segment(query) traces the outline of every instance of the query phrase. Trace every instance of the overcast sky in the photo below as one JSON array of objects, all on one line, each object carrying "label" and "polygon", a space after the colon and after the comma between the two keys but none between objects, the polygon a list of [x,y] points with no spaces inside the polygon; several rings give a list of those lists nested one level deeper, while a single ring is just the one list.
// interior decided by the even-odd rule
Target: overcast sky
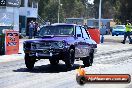
[{"label": "overcast sky", "polygon": [[91,4],[93,4],[93,1],[95,0],[89,0],[87,1]]}]

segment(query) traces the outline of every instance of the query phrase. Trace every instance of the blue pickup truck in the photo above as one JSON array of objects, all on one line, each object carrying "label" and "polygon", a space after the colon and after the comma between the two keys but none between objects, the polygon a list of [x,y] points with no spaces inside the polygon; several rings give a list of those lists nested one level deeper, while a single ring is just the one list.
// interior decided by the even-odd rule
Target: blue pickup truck
[{"label": "blue pickup truck", "polygon": [[84,66],[88,66],[92,65],[94,56],[94,54],[97,50],[97,45],[95,41],[91,39],[89,34],[87,32],[84,27],[79,25],[73,24],[60,23],[58,24],[54,24],[46,26],[43,26],[40,30],[40,34],[39,32],[38,38],[32,39],[24,42],[23,47],[25,54],[25,63],[27,68],[29,69],[33,69],[34,67],[35,62],[41,59],[49,59],[51,65],[57,65],[59,62],[59,60],[63,60],[65,63],[67,68],[71,68],[74,64],[75,59],[82,60],[84,65]]}]

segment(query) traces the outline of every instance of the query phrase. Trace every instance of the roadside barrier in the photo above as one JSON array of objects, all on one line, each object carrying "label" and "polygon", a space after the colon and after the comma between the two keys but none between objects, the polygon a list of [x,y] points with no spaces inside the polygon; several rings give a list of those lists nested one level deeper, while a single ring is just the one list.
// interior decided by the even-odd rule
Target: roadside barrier
[{"label": "roadside barrier", "polygon": [[4,32],[0,34],[0,55],[4,55],[17,54],[19,53],[19,32],[18,31],[10,30],[4,30],[6,31],[2,31]]},{"label": "roadside barrier", "polygon": [[86,31],[88,31],[92,39],[98,44],[100,43],[100,33],[99,29],[94,28],[90,28]]}]

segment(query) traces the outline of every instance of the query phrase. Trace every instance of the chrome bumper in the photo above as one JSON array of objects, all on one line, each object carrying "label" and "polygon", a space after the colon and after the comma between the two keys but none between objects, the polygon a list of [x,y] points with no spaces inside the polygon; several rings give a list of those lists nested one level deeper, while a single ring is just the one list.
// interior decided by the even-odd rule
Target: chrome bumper
[{"label": "chrome bumper", "polygon": [[61,53],[65,52],[67,50],[63,49],[38,49],[34,50],[25,50],[24,52],[29,54],[29,56],[36,57],[47,57],[45,58],[49,57],[52,57],[54,55],[59,55]]}]

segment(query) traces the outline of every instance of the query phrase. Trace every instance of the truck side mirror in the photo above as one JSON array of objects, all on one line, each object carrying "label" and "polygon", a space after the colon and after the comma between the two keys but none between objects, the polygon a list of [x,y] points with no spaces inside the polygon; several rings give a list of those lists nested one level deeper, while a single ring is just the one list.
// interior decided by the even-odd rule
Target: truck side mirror
[{"label": "truck side mirror", "polygon": [[77,37],[81,37],[81,34],[77,34]]}]

